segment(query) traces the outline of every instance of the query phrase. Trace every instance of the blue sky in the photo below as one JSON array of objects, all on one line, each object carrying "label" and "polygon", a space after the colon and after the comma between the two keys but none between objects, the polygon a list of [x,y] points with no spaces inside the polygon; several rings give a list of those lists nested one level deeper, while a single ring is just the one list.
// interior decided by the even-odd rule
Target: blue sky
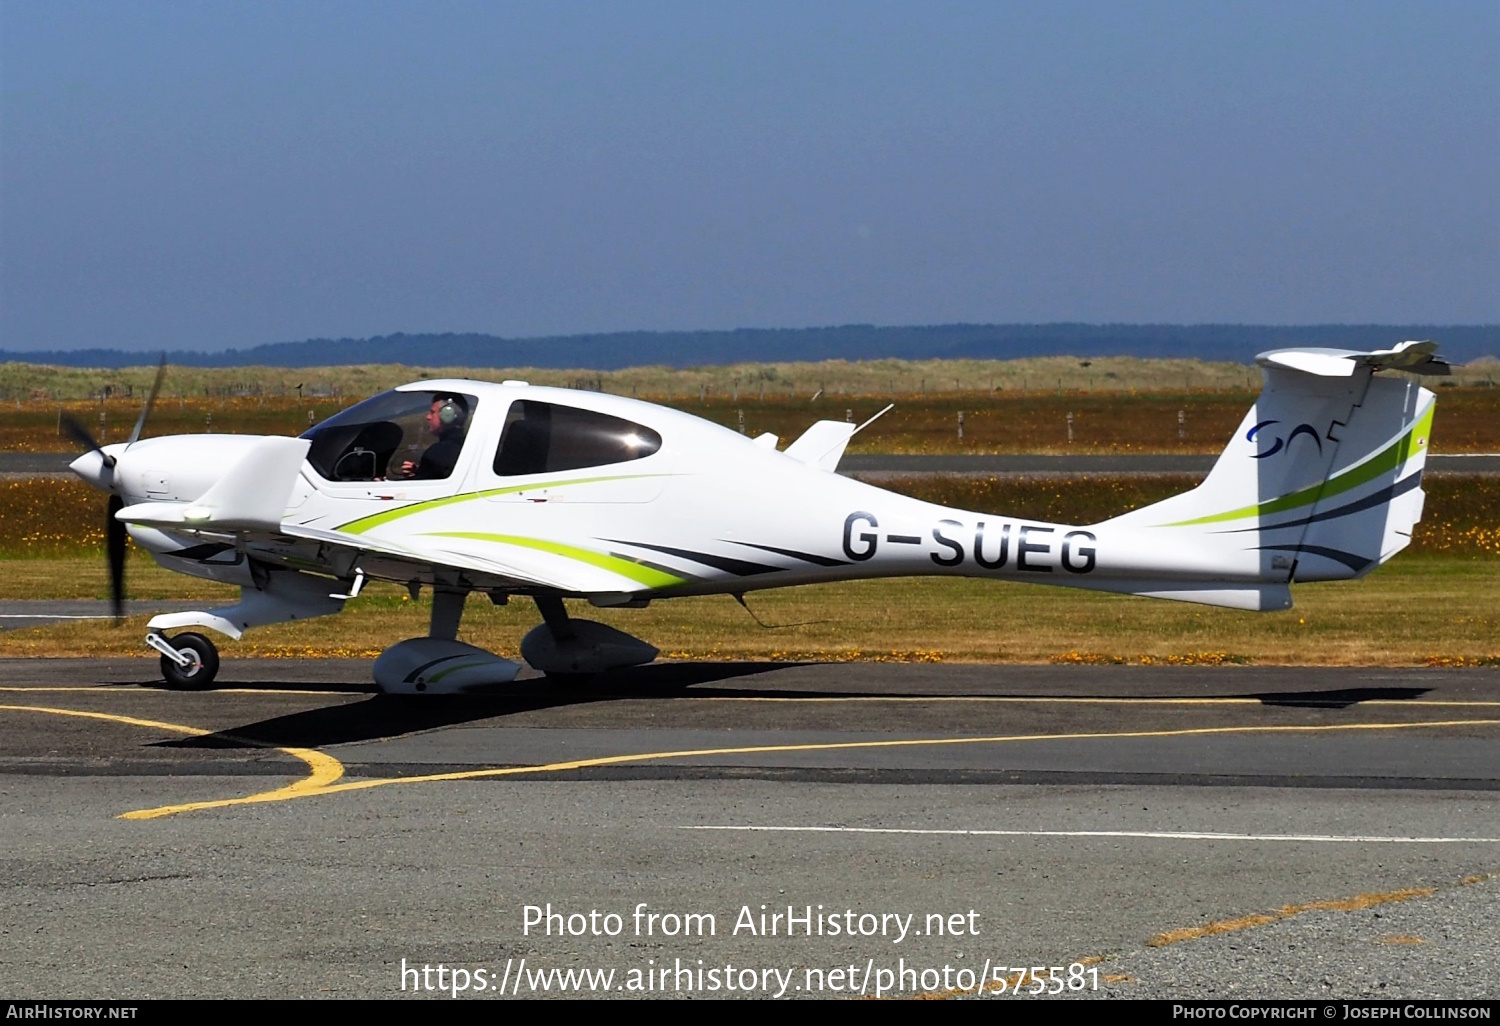
[{"label": "blue sky", "polygon": [[314,337],[473,330],[513,336],[619,330],[977,322],[1493,323],[1500,320],[1500,6],[1492,2],[732,3],[46,3],[0,0],[0,348],[219,348]]}]

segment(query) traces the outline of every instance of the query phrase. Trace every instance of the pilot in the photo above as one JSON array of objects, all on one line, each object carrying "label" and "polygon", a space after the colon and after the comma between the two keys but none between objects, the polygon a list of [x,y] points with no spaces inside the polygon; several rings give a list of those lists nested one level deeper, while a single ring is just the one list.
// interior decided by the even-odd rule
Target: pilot
[{"label": "pilot", "polygon": [[419,479],[445,479],[451,474],[461,450],[468,413],[467,403],[462,396],[443,394],[435,397],[424,419],[425,427],[436,436],[437,441],[426,449],[419,461],[405,460],[401,466],[400,476]]}]

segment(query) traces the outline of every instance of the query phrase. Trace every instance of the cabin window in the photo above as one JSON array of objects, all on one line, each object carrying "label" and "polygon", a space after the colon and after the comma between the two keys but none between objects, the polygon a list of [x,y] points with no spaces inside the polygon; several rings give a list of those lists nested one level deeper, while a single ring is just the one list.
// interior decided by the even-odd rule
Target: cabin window
[{"label": "cabin window", "polygon": [[626,420],[592,411],[529,400],[516,400],[510,408],[493,467],[498,476],[518,476],[565,471],[632,461],[654,454],[661,447],[661,436],[654,430]]},{"label": "cabin window", "polygon": [[478,401],[474,396],[460,393],[392,390],[373,397],[340,412],[301,434],[312,442],[306,459],[320,476],[329,481],[440,480],[452,475]]}]

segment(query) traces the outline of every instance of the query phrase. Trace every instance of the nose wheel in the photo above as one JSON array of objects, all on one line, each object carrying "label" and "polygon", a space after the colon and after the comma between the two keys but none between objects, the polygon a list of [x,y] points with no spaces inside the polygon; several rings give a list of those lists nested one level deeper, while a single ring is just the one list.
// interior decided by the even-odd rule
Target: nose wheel
[{"label": "nose wheel", "polygon": [[200,634],[188,632],[170,638],[158,633],[149,634],[146,640],[149,645],[161,653],[160,668],[168,688],[179,690],[198,690],[210,687],[218,672],[220,663],[217,649],[209,639]]}]

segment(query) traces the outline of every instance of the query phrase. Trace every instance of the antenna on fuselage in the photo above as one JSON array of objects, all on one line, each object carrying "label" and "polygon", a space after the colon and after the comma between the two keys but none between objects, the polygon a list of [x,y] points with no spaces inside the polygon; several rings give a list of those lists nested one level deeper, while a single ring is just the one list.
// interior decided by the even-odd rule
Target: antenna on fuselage
[{"label": "antenna on fuselage", "polygon": [[740,604],[758,625],[765,629],[779,629],[819,624],[832,621],[826,619],[776,625],[765,624],[747,604],[741,591],[731,594],[738,604]]},{"label": "antenna on fuselage", "polygon": [[851,438],[867,427],[886,413],[894,408],[894,403],[890,403],[884,408],[854,429],[850,434]]}]

